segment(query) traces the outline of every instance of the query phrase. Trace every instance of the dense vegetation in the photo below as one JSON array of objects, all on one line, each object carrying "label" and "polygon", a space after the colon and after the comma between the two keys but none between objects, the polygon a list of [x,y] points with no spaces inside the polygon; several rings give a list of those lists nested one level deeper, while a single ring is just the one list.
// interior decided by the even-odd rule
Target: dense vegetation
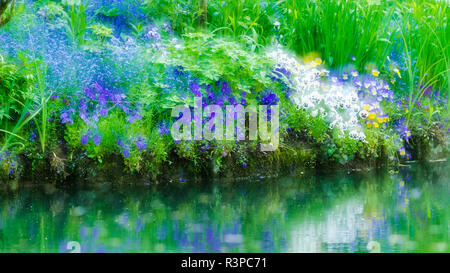
[{"label": "dense vegetation", "polygon": [[231,156],[235,166],[244,170],[259,164],[258,143],[254,141],[174,141],[169,132],[172,124],[171,109],[178,104],[193,105],[193,96],[202,96],[204,104],[235,105],[280,105],[280,146],[277,152],[265,156],[271,160],[278,157],[298,158],[308,166],[320,164],[339,165],[389,158],[392,165],[411,159],[422,159],[434,149],[436,154],[446,155],[448,143],[448,95],[450,88],[449,4],[445,1],[423,0],[370,1],[236,0],[227,1],[209,0],[60,0],[14,1],[0,0],[0,69],[0,163],[5,177],[15,177],[23,167],[20,159],[26,158],[36,170],[42,162],[46,162],[58,173],[67,176],[75,158],[88,159],[99,166],[113,160],[122,160],[129,171],[157,176],[167,166],[178,161],[187,162],[200,172],[212,163],[219,172]]}]

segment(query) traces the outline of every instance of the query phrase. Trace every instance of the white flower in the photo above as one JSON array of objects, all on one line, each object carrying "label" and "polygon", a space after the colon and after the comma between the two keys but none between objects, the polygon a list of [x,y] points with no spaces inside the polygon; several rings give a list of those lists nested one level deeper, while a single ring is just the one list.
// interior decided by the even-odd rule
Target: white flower
[{"label": "white flower", "polygon": [[352,132],[352,138],[359,139],[366,136],[358,134],[361,129],[358,120],[359,116],[365,114],[360,112],[361,106],[361,102],[358,96],[358,89],[350,83],[341,83],[336,76],[326,81],[324,76],[328,76],[327,73],[307,65],[303,63],[293,55],[286,53],[279,45],[272,50],[267,53],[269,57],[277,62],[277,68],[285,69],[289,72],[290,80],[289,86],[292,90],[290,95],[290,99],[297,109],[302,109],[308,112],[314,117],[320,116],[330,123],[330,128],[338,127],[342,135],[348,131]]},{"label": "white flower", "polygon": [[349,133],[349,137],[353,139],[359,139],[360,135],[359,132],[358,132],[354,130],[353,130]]},{"label": "white flower", "polygon": [[276,21],[274,24],[275,29],[278,30],[280,29],[280,24],[281,26],[280,22]]},{"label": "white flower", "polygon": [[369,114],[368,111],[364,110],[363,110],[359,112],[359,116],[363,119],[366,119],[367,118]]}]

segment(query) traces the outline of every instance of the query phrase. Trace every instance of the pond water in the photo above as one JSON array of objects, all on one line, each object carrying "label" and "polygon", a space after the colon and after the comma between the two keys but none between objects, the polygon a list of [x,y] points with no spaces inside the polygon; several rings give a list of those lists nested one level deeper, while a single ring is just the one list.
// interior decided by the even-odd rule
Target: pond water
[{"label": "pond water", "polygon": [[49,185],[32,186],[25,183],[13,191],[4,186],[0,193],[0,252],[257,252],[370,252],[443,252],[449,252],[449,168],[445,163],[423,169],[412,166],[403,168],[396,174],[378,174],[370,173],[322,175],[307,178],[297,177],[288,177],[266,180],[230,182],[220,181],[195,183],[191,181],[164,186],[148,185],[116,186],[108,182],[60,188]]}]

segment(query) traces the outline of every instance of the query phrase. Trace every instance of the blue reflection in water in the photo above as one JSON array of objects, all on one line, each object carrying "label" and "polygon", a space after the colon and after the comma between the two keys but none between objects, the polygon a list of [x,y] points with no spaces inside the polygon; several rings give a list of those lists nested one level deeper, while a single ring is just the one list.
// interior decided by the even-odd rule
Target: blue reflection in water
[{"label": "blue reflection in water", "polygon": [[67,247],[69,242],[80,242],[81,252],[366,252],[370,251],[393,252],[449,252],[448,231],[449,211],[448,200],[449,192],[448,167],[439,165],[431,168],[409,168],[392,175],[365,174],[321,176],[306,178],[286,177],[278,179],[243,182],[216,181],[206,184],[187,183],[174,185],[122,187],[107,188],[79,185],[75,188],[61,188],[49,192],[43,186],[20,187],[16,193],[6,189],[0,191],[0,252],[71,252]]}]

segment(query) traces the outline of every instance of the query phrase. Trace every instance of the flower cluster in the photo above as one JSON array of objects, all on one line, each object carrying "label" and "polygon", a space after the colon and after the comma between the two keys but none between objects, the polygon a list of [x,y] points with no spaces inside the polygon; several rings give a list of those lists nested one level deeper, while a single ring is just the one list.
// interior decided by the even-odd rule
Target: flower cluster
[{"label": "flower cluster", "polygon": [[298,109],[302,109],[308,112],[314,117],[320,116],[330,123],[330,128],[338,128],[342,134],[347,132],[352,138],[364,140],[365,136],[361,129],[359,121],[359,116],[362,109],[357,90],[354,86],[348,83],[335,81],[326,82],[321,77],[329,72],[325,70],[320,70],[312,65],[303,64],[296,58],[291,56],[279,47],[268,52],[268,57],[277,61],[276,70],[285,72],[282,75],[288,75],[289,79],[288,84],[292,90],[289,96],[292,102],[296,105]]},{"label": "flower cluster", "polygon": [[323,61],[318,57],[307,65],[278,47],[268,52],[269,58],[277,61],[274,74],[277,80],[284,80],[288,87],[287,97],[300,109],[306,110],[314,117],[318,116],[328,121],[330,128],[338,128],[341,134],[348,133],[349,137],[354,139],[365,140],[365,135],[362,127],[373,128],[378,128],[385,125],[389,120],[389,116],[382,111],[382,102],[393,102],[393,93],[389,85],[384,81],[378,78],[380,72],[376,69],[372,69],[372,75],[359,75],[358,71],[354,70],[338,74],[319,67]]},{"label": "flower cluster", "polygon": [[0,167],[6,171],[7,171],[7,174],[10,175],[14,174],[17,168],[17,163],[16,163],[11,155],[11,152],[7,151],[6,152],[0,153]]},{"label": "flower cluster", "polygon": [[[62,123],[73,124],[74,115],[78,113],[79,118],[87,125],[89,129],[80,139],[82,145],[87,145],[91,138],[95,145],[100,145],[101,141],[101,134],[97,127],[100,118],[106,118],[113,109],[119,109],[126,115],[128,123],[132,124],[137,120],[143,119],[139,113],[138,109],[135,105],[131,105],[126,99],[126,95],[118,90],[110,90],[97,83],[90,88],[86,88],[82,96],[73,101],[69,108],[61,113],[60,117]],[[140,138],[135,141],[138,148],[141,151],[146,149],[146,145],[143,138]]]}]

